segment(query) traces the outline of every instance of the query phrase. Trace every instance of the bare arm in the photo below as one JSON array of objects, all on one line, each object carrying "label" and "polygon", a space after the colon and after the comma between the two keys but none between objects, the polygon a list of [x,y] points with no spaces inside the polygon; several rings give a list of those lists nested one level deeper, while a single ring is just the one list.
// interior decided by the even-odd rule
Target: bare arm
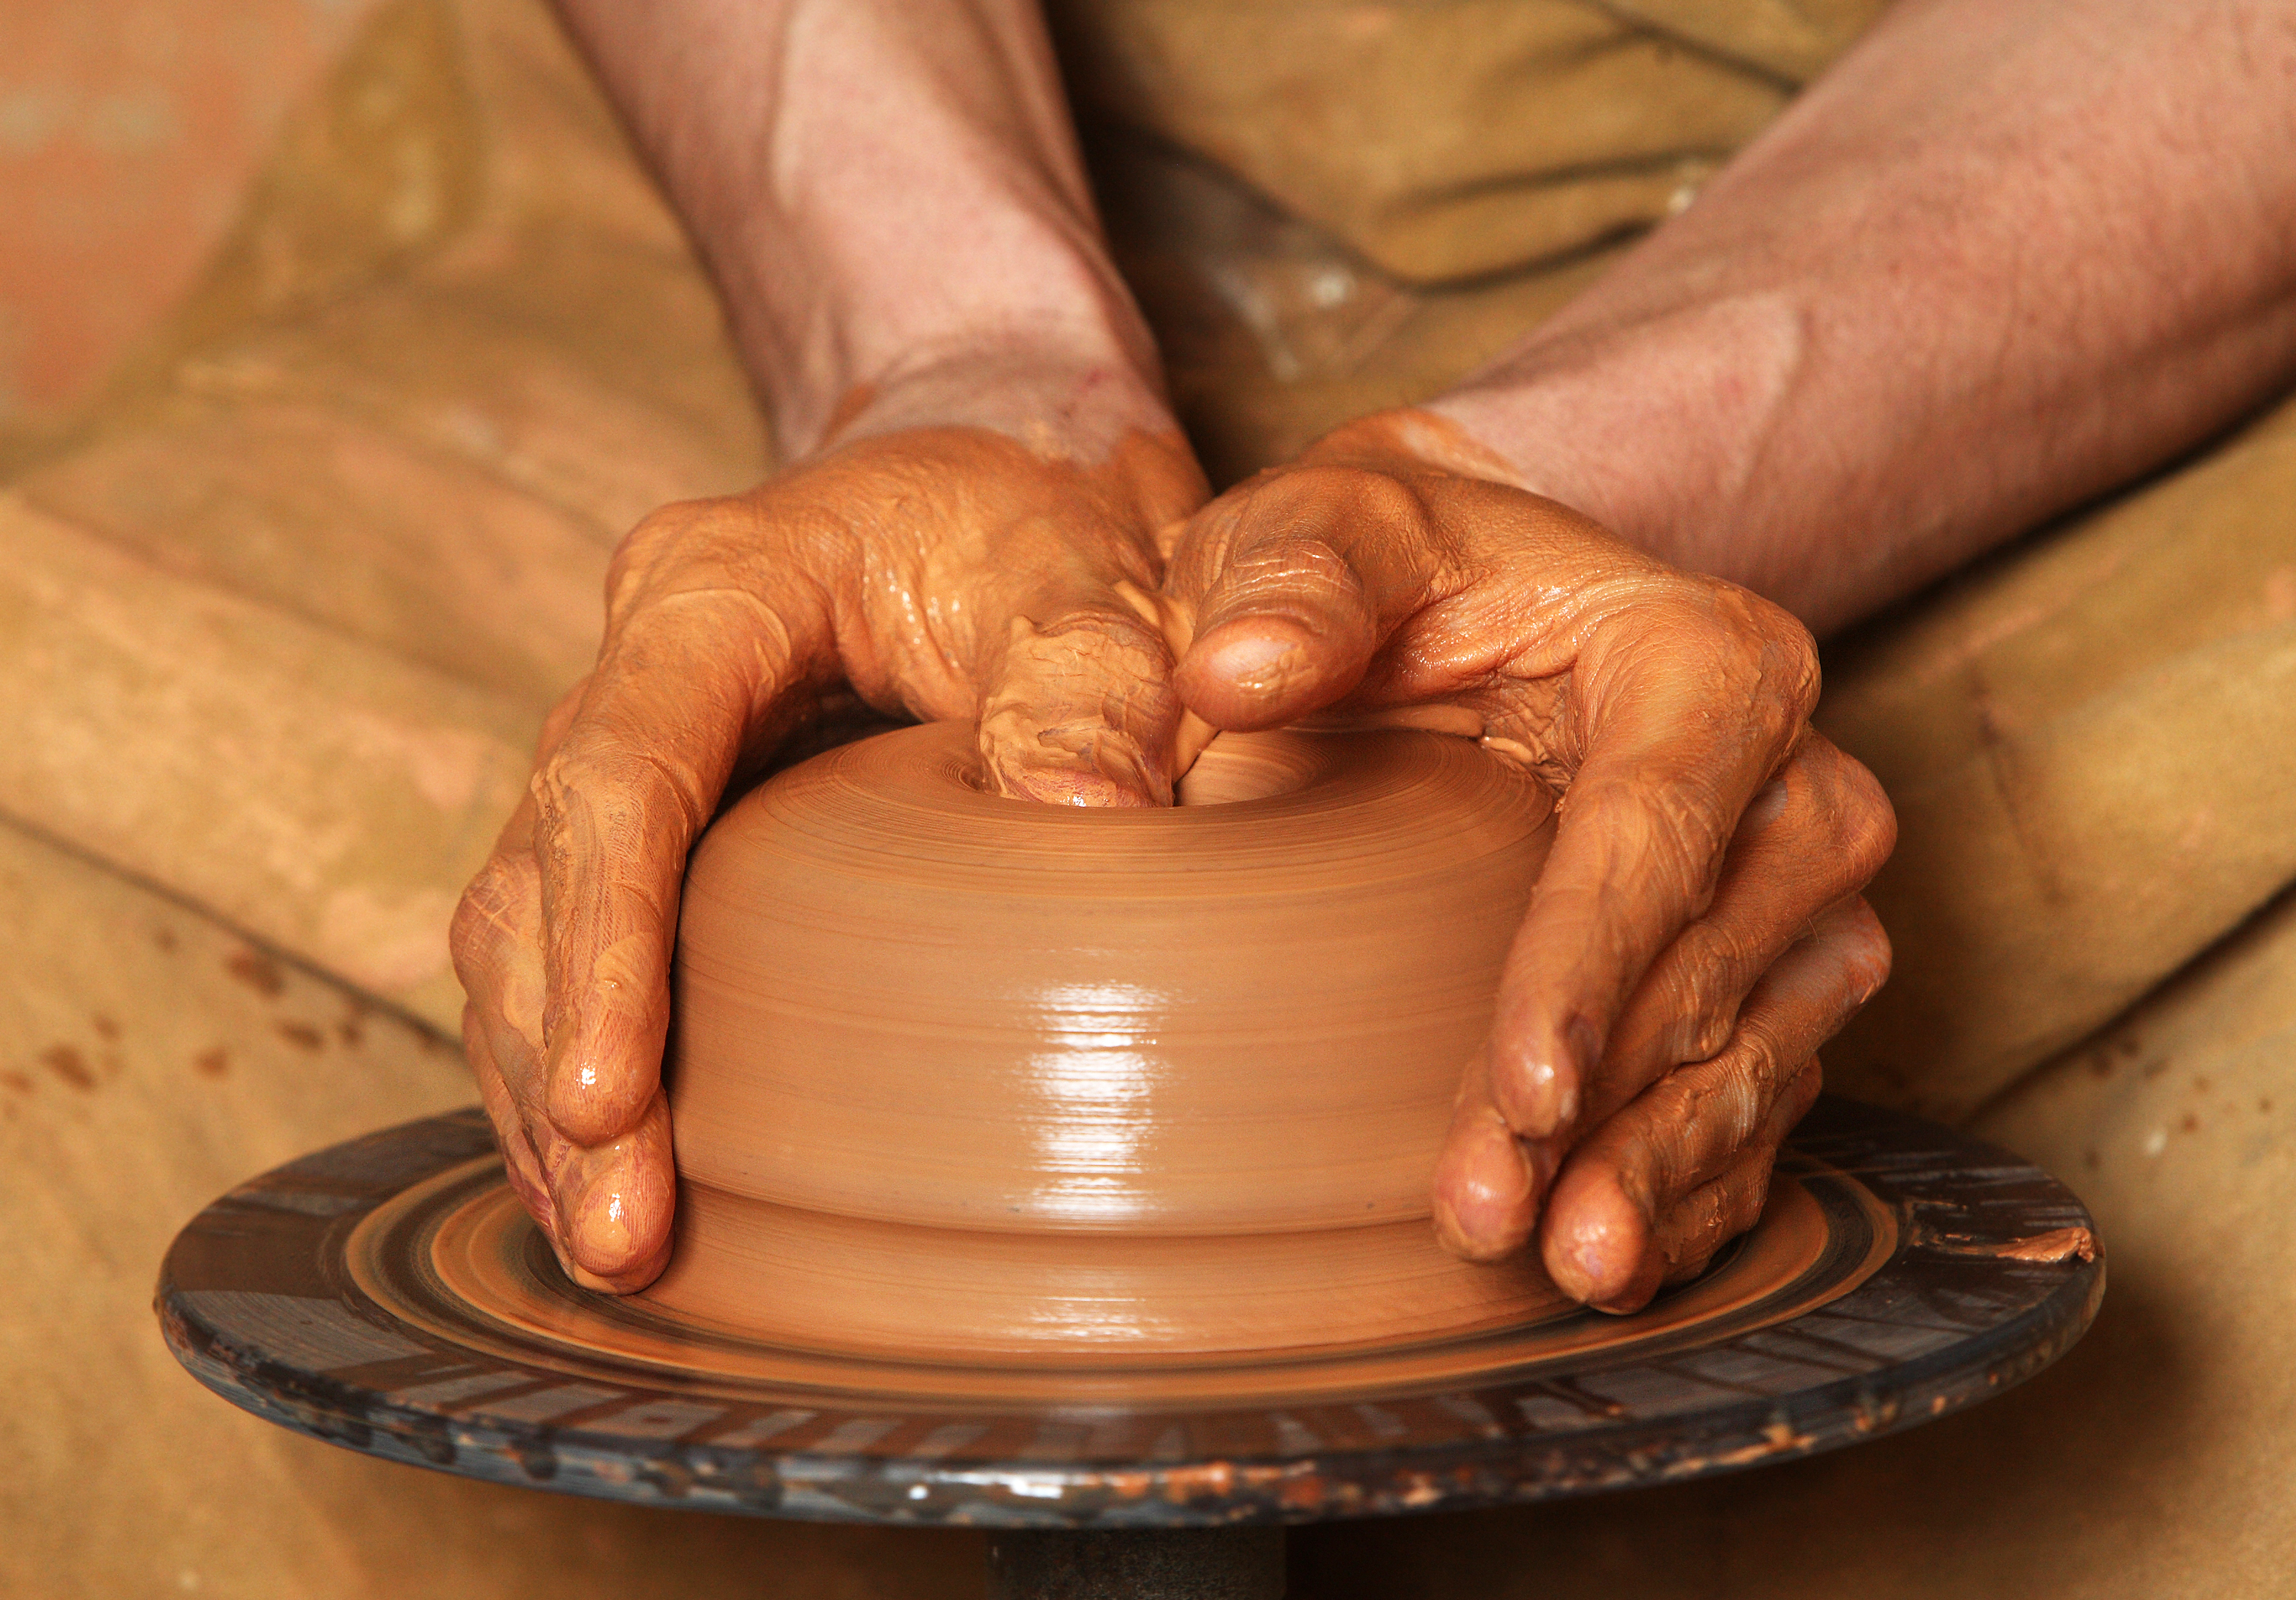
[{"label": "bare arm", "polygon": [[1109,444],[1132,429],[1171,431],[1151,337],[1107,255],[1035,0],[666,0],[639,7],[619,0],[561,0],[561,8],[622,110],[724,291],[742,352],[768,406],[785,458],[814,450],[836,420],[840,436],[903,426],[965,421],[1019,435],[1046,431]]},{"label": "bare arm", "polygon": [[1869,612],[2005,537],[2155,465],[2219,429],[2296,376],[2296,10],[2291,0],[2087,0],[2086,4],[1906,0],[1674,220],[1523,345],[1432,407],[1497,456],[1512,481],[1578,509],[1668,561],[1731,578],[1779,601],[1822,633]]}]

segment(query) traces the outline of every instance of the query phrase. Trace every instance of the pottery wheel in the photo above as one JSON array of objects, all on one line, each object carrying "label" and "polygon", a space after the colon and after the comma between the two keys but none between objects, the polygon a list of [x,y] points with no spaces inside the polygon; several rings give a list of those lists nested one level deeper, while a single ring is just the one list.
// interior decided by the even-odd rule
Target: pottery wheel
[{"label": "pottery wheel", "polygon": [[996,1594],[1279,1594],[1281,1551],[1273,1533],[1104,1532],[1260,1524],[1494,1505],[1669,1481],[1808,1455],[1923,1422],[2005,1391],[2061,1356],[2089,1325],[2105,1283],[2079,1201],[2044,1171],[1936,1124],[1827,1098],[1793,1136],[1761,1224],[1704,1276],[1628,1318],[1565,1309],[1495,1333],[1261,1362],[1238,1358],[1129,1369],[941,1366],[774,1344],[574,1288],[509,1193],[484,1119],[475,1111],[405,1125],[307,1157],[232,1191],[185,1227],[163,1265],[157,1303],[169,1346],[195,1377],[226,1399],[283,1426],[373,1455],[503,1482],[662,1506],[809,1519],[1088,1531],[1006,1541]]}]

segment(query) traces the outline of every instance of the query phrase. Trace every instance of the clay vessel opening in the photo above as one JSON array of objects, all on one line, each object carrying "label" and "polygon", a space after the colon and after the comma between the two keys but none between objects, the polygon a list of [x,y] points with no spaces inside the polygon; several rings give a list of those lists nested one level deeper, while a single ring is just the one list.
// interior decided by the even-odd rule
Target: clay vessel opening
[{"label": "clay vessel opening", "polygon": [[[1175,787],[1175,806],[1198,808],[1271,799],[1305,789],[1330,768],[1333,756],[1327,738],[1279,730],[1244,735],[1228,734],[1213,739]],[[966,759],[955,775],[966,787],[985,794],[995,793],[977,760]],[[1041,802],[1015,799],[1015,805],[1033,806]]]}]

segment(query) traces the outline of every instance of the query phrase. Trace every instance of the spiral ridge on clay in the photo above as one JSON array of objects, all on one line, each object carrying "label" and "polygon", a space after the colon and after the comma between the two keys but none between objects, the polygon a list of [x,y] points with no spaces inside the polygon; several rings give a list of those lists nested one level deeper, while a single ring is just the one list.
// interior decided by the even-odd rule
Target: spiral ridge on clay
[{"label": "spiral ridge on clay", "polygon": [[685,893],[668,1081],[683,1194],[677,1256],[655,1296],[716,1317],[840,1316],[857,1336],[1040,1345],[1060,1329],[1177,1351],[1328,1337],[1332,1292],[1345,1286],[1367,1321],[1420,1331],[1499,1322],[1553,1296],[1541,1279],[1451,1262],[1426,1227],[1427,1185],[1461,1068],[1488,1030],[1498,975],[1552,832],[1544,791],[1470,742],[1417,731],[1225,735],[1206,752],[1175,808],[1087,810],[1006,800],[980,784],[967,728],[933,724],[841,746],[775,776],[727,810],[696,849]]}]

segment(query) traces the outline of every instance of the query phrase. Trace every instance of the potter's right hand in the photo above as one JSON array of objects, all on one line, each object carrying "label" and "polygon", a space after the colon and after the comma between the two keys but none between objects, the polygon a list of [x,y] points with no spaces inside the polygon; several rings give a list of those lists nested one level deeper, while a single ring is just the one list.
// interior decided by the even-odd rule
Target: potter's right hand
[{"label": "potter's right hand", "polygon": [[1178,715],[1165,639],[1140,616],[1160,576],[1153,533],[1201,503],[1203,480],[1184,442],[1135,431],[1071,459],[1036,431],[913,426],[856,438],[883,404],[870,404],[841,443],[742,496],[673,505],[647,519],[622,545],[609,572],[607,625],[596,669],[549,717],[529,792],[461,904],[452,936],[466,994],[465,1043],[517,1191],[578,1282],[624,1292],[644,1287],[668,1263],[674,1190],[668,1107],[660,1080],[680,885],[688,851],[731,785],[760,768],[789,734],[838,700],[924,719],[977,719],[987,770],[1006,792],[1073,804],[1168,804]]}]

